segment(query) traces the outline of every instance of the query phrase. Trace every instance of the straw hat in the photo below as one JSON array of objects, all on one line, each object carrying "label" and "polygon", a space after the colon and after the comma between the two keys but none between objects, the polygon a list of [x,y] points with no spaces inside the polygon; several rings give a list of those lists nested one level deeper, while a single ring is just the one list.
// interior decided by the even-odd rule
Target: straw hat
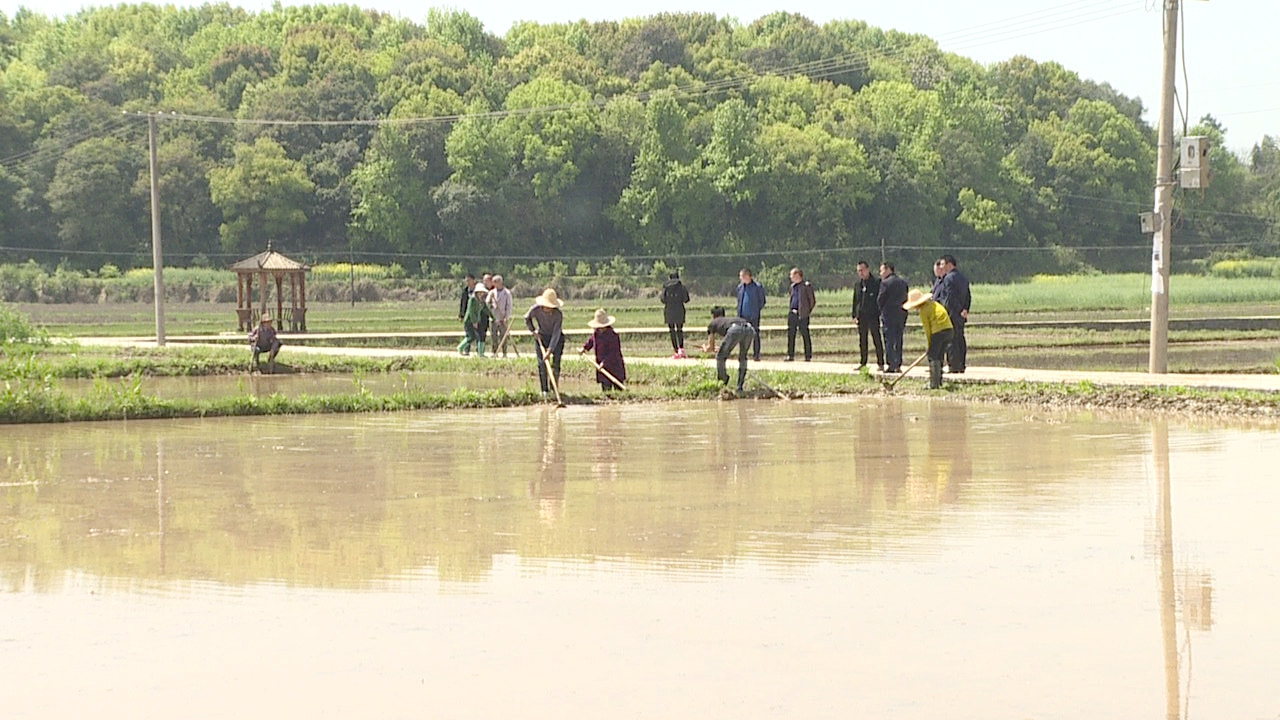
[{"label": "straw hat", "polygon": [[910,310],[919,306],[932,299],[932,293],[923,293],[918,290],[912,290],[909,294],[907,301],[903,305],[904,310]]},{"label": "straw hat", "polygon": [[563,301],[558,298],[556,291],[552,288],[546,288],[542,294],[535,299],[535,304],[548,308],[558,308],[563,307]]},{"label": "straw hat", "polygon": [[488,291],[483,285],[478,284],[475,288],[473,292],[475,294],[487,295]]},{"label": "straw hat", "polygon": [[269,313],[265,313],[260,317],[260,322],[265,323],[272,323],[272,317]]},{"label": "straw hat", "polygon": [[595,311],[594,318],[587,323],[590,328],[601,328],[613,325],[616,320],[614,316],[608,315],[604,309],[599,309]]}]

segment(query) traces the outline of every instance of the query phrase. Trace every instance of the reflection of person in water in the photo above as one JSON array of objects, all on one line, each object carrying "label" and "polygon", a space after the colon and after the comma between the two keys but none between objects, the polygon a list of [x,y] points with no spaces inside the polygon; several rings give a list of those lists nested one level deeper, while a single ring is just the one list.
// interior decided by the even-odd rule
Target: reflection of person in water
[{"label": "reflection of person in water", "polygon": [[554,523],[563,513],[565,498],[565,480],[566,474],[563,430],[558,413],[550,407],[544,407],[539,422],[542,440],[541,450],[536,475],[530,483],[529,493],[537,502],[539,517],[546,523]]},{"label": "reflection of person in water", "polygon": [[889,510],[898,507],[899,496],[906,486],[910,456],[908,451],[906,425],[900,401],[891,399],[886,401],[880,419],[882,450],[879,463],[879,476],[884,484],[885,505]]},{"label": "reflection of person in water", "polygon": [[964,404],[948,404],[933,407],[930,423],[931,438],[929,455],[930,469],[926,471],[926,478],[936,482],[938,501],[944,505],[958,501],[961,486],[968,483],[972,475],[972,465],[968,440],[969,429],[968,406]]},{"label": "reflection of person in water", "polygon": [[592,480],[616,480],[618,468],[617,448],[623,437],[620,427],[621,412],[619,408],[606,406],[598,409],[596,413],[596,429],[595,440],[591,443],[592,471]]}]

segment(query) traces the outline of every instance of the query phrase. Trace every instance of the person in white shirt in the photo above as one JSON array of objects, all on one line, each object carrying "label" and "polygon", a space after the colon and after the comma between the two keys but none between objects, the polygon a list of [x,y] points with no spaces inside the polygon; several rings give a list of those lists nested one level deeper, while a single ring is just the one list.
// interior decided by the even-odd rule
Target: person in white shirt
[{"label": "person in white shirt", "polygon": [[492,288],[488,295],[488,302],[493,318],[490,328],[492,338],[491,346],[495,357],[500,350],[503,357],[507,357],[507,336],[513,309],[513,299],[510,290],[505,287],[502,275],[495,275],[491,278]]}]

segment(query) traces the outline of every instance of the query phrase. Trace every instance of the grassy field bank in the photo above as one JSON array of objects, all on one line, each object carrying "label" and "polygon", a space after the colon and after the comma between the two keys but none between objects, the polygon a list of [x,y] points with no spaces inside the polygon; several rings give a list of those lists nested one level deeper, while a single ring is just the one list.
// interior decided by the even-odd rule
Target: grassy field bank
[{"label": "grassy field bank", "polygon": [[[545,401],[528,385],[533,372],[531,359],[482,361],[445,357],[371,359],[299,355],[291,358],[290,372],[349,373],[354,379],[352,391],[319,395],[273,393],[265,397],[246,392],[212,398],[159,398],[141,391],[143,375],[246,375],[245,353],[239,348],[174,348],[138,351],[53,344],[8,343],[0,367],[0,422],[11,423],[345,412],[371,412],[424,409],[477,408],[535,404]],[[926,391],[918,379],[900,382],[894,393],[1044,406],[1160,409],[1187,412],[1280,418],[1280,394],[1177,389],[1103,388],[1089,384],[981,383],[948,383],[942,391]],[[566,396],[568,404],[585,404],[729,398],[705,367],[691,364],[674,368],[633,364],[628,378],[629,392],[609,397],[595,391]],[[753,376],[789,396],[877,395],[886,392],[878,378],[856,373],[753,372]],[[462,386],[443,393],[411,389],[376,392],[364,387],[359,378],[366,373],[464,373],[509,379],[509,388],[475,389]],[[97,382],[89,393],[67,393],[63,381],[87,377],[126,379]],[[594,371],[581,362],[565,364],[564,377],[588,383]],[[755,388],[745,398],[770,399],[773,393]]]}]

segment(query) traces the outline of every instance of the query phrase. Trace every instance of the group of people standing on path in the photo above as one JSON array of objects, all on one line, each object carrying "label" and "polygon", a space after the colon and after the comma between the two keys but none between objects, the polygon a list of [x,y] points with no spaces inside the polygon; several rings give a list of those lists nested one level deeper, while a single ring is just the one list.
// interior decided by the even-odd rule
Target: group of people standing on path
[{"label": "group of people standing on path", "polygon": [[[967,349],[964,335],[971,299],[969,284],[952,255],[944,254],[935,261],[932,292],[912,291],[890,261],[881,262],[877,278],[866,260],[857,262],[858,278],[853,292],[852,315],[859,339],[860,366],[866,369],[872,345],[880,372],[901,373],[905,328],[910,310],[918,310],[929,348],[917,363],[928,357],[930,370],[929,388],[940,388],[944,362],[949,373],[965,372]],[[726,386],[730,379],[726,365],[729,355],[738,352],[737,390],[743,391],[748,357],[761,360],[761,318],[768,296],[748,267],[739,272],[736,315],[730,316],[725,308],[713,307],[704,352],[716,352],[717,379]],[[461,355],[485,355],[486,338],[490,338],[493,352],[507,356],[514,301],[501,276],[485,274],[480,280],[468,273],[458,309],[465,336],[457,347]],[[525,327],[534,337],[541,357],[537,365],[541,391],[544,395],[557,388],[565,342],[562,303],[553,288],[547,288],[524,315]],[[619,334],[612,328],[617,319],[600,308],[588,324],[594,331],[579,352],[594,352],[597,380],[605,392],[625,388],[626,372]],[[791,268],[787,313],[787,351],[784,361],[795,361],[797,335],[802,342],[804,361],[813,360],[810,320],[817,302],[815,290],[800,268]],[[674,271],[664,284],[660,295],[674,359],[686,359],[684,327],[691,294]]]},{"label": "group of people standing on path", "polygon": [[897,275],[893,263],[880,263],[878,279],[873,276],[866,260],[859,261],[857,266],[859,278],[854,288],[852,316],[859,335],[860,367],[867,367],[870,341],[874,344],[877,363],[882,372],[897,373],[902,371],[903,337],[909,310],[918,309],[926,337],[930,374],[929,388],[940,388],[944,362],[949,373],[964,373],[966,366],[967,345],[964,338],[964,328],[969,313],[971,297],[968,279],[959,270],[955,257],[945,253],[934,262],[934,279],[931,292],[909,291],[907,282]]},{"label": "group of people standing on path", "polygon": [[486,337],[491,338],[491,346],[495,355],[500,351],[503,357],[507,356],[510,323],[513,312],[513,297],[502,276],[485,273],[479,281],[473,274],[467,274],[460,298],[458,318],[463,324],[464,336],[457,349],[460,355],[468,356],[474,348],[478,357],[485,357]]}]

